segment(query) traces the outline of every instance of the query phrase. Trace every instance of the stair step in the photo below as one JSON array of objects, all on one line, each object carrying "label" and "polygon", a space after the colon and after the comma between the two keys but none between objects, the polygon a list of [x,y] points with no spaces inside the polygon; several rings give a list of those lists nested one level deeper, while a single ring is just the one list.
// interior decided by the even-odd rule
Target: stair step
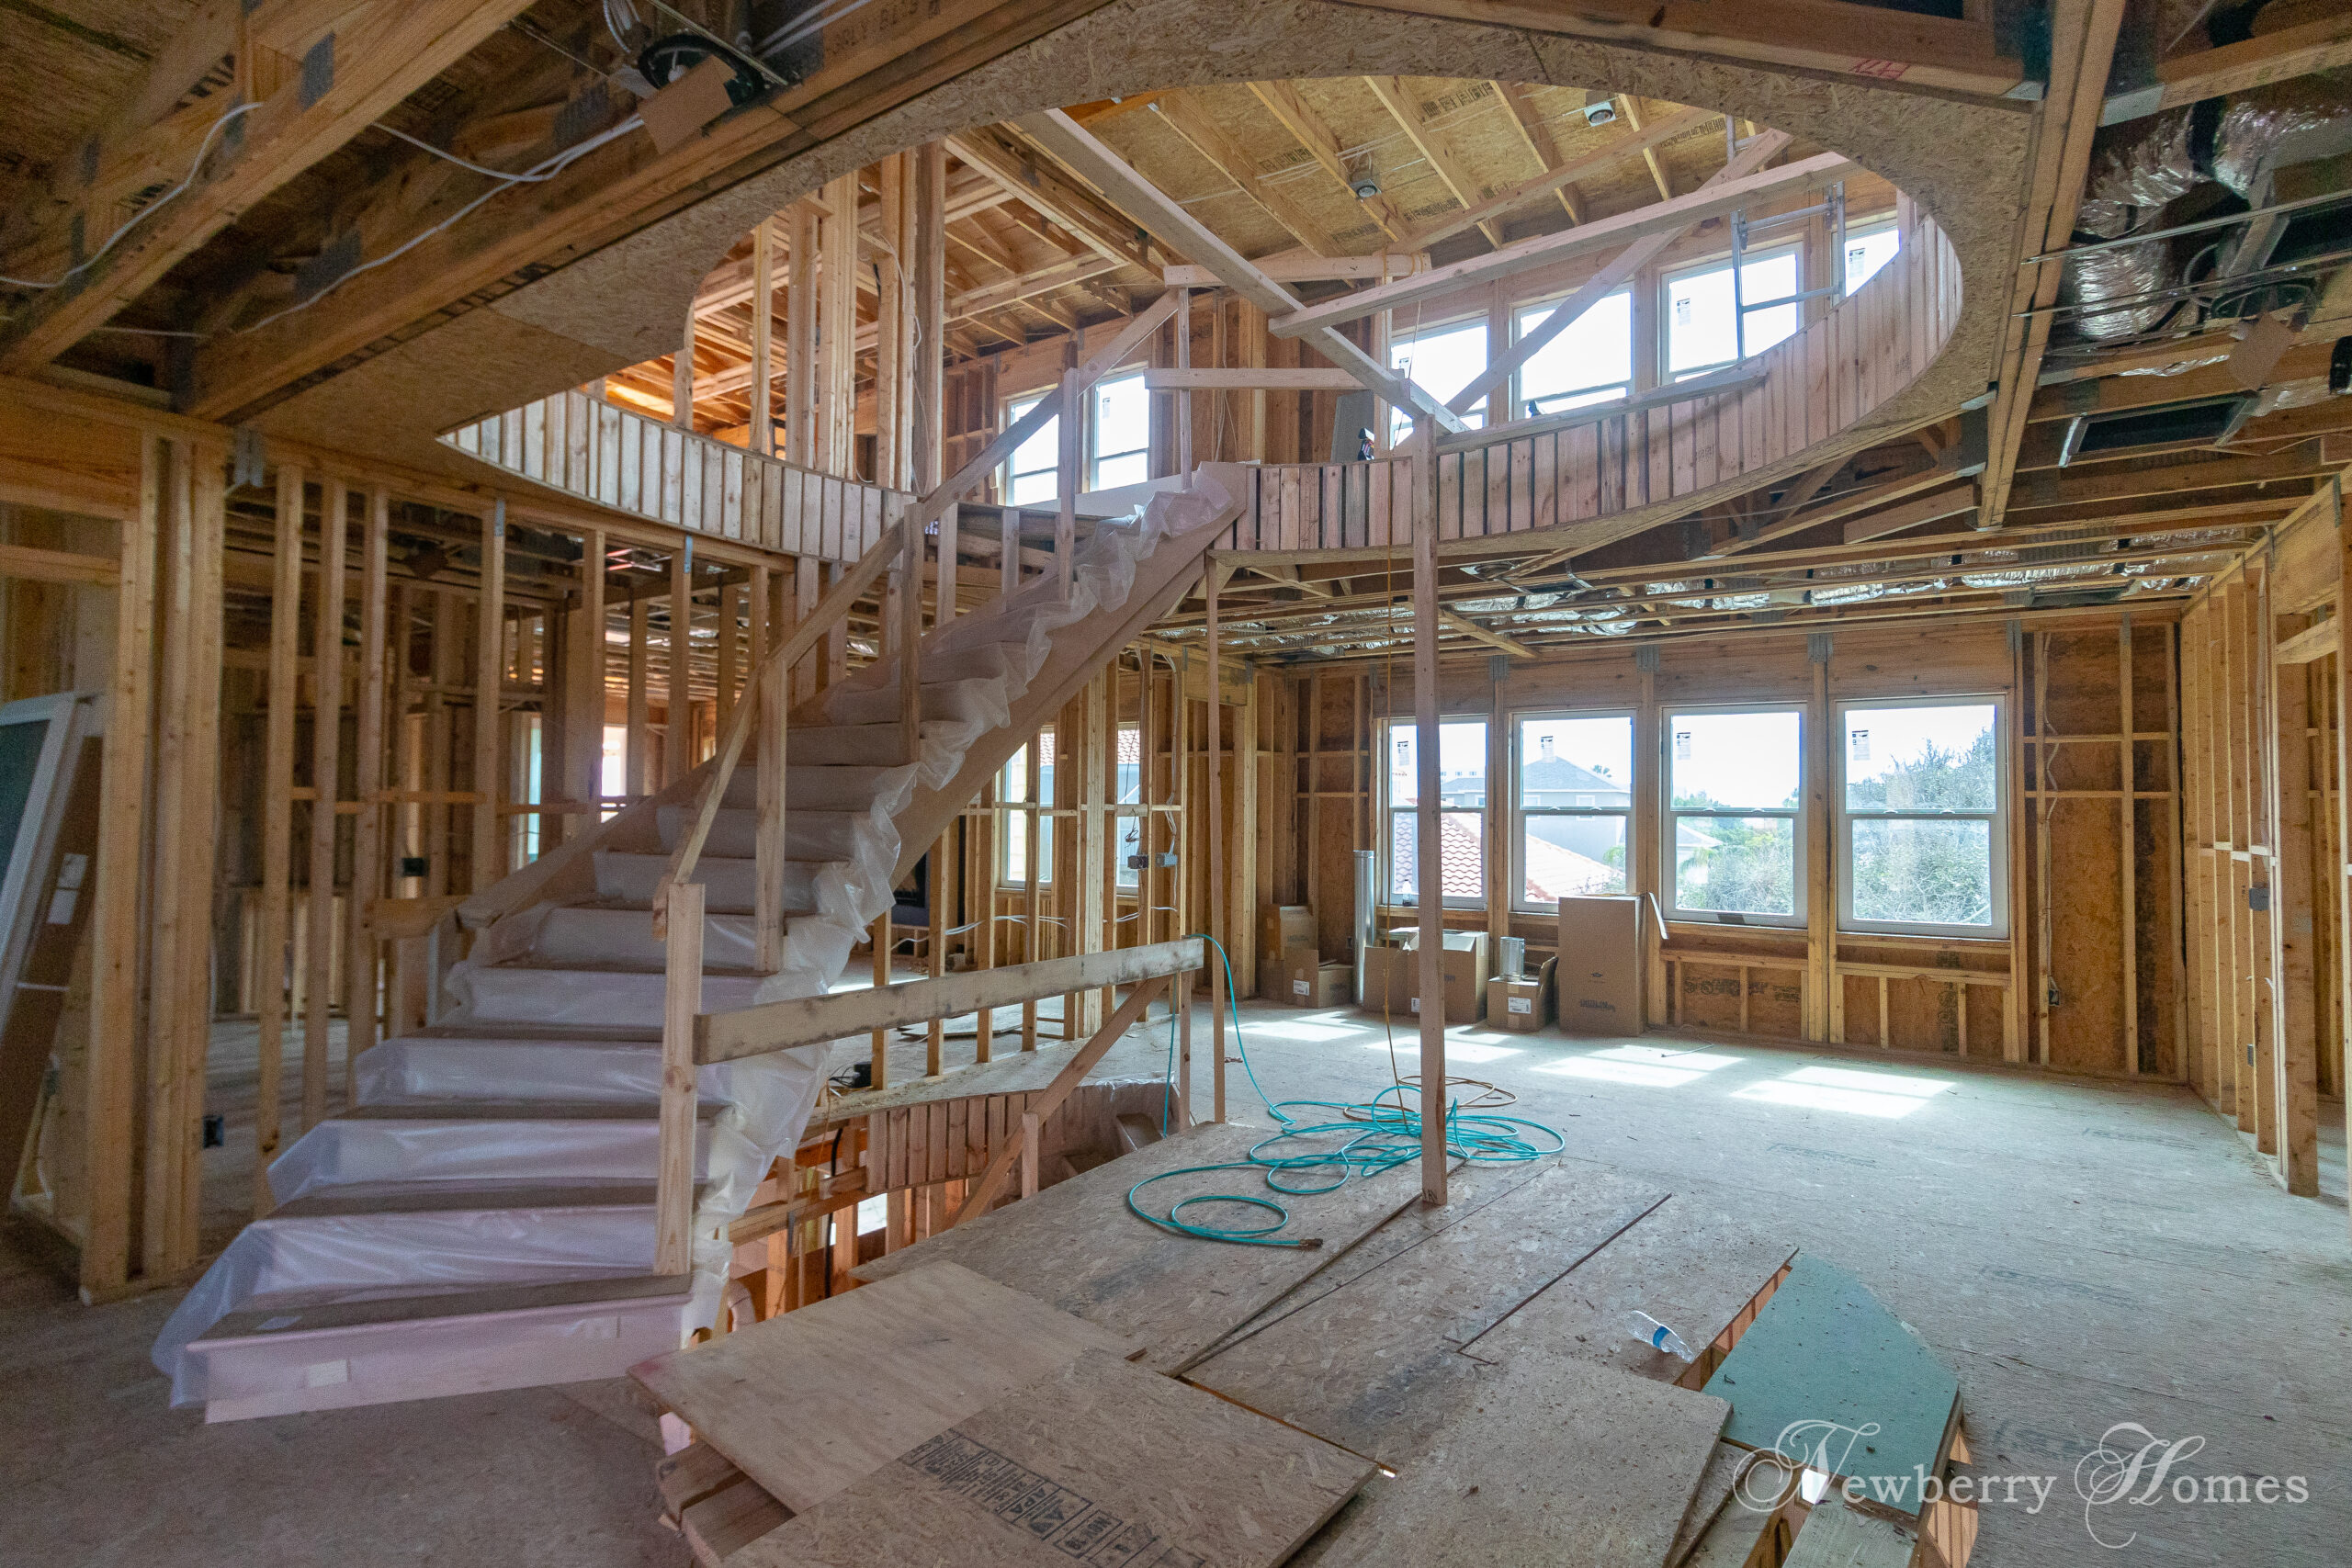
[{"label": "stair step", "polygon": [[1130,1112],[1119,1115],[1116,1120],[1122,1153],[1130,1153],[1160,1141],[1162,1136],[1159,1124],[1150,1118],[1140,1113]]},{"label": "stair step", "polygon": [[[532,950],[535,963],[624,967],[662,967],[666,961],[666,945],[653,935],[650,909],[572,905],[549,910],[539,927]],[[724,969],[748,969],[756,960],[756,920],[749,914],[707,914],[704,922],[705,966]]]},{"label": "stair step", "polygon": [[175,1391],[177,1401],[204,1400],[208,1422],[622,1376],[630,1365],[680,1346],[692,1297],[692,1277],[606,1272],[602,1275],[307,1305],[257,1306],[226,1315],[187,1348]]},{"label": "stair step", "polygon": [[[364,1107],[318,1124],[270,1165],[270,1184],[280,1204],[340,1187],[392,1181],[468,1183],[529,1179],[548,1183],[650,1181],[659,1169],[659,1123],[650,1108],[543,1102],[438,1101]],[[695,1176],[702,1180],[708,1171],[714,1121],[707,1109],[697,1128]]]},{"label": "stair step", "polygon": [[[356,1065],[358,1102],[364,1109],[477,1098],[561,1100],[597,1106],[639,1108],[657,1102],[662,1078],[659,1035],[623,1039],[566,1039],[553,1033],[525,1039],[517,1030],[506,1036],[405,1035],[364,1051]],[[724,1069],[706,1067],[698,1073],[698,1092],[707,1104],[724,1101]]]},{"label": "stair step", "polygon": [[[830,724],[788,729],[786,743],[787,773],[803,765],[890,767],[903,762],[901,736],[894,705],[888,722]],[[739,797],[732,780],[726,805],[752,805],[755,795]],[[950,727],[942,723],[924,723],[920,728],[926,739],[937,736]]]},{"label": "stair step", "polygon": [[595,1208],[650,1208],[656,1201],[655,1182],[605,1182],[554,1183],[535,1180],[476,1183],[408,1179],[340,1186],[291,1201],[273,1210],[274,1218],[299,1219],[424,1213],[492,1213]]},{"label": "stair step", "polygon": [[[468,976],[473,1022],[492,1029],[527,1022],[560,1029],[593,1025],[659,1032],[662,1022],[666,979],[660,968],[584,970],[537,964],[499,965],[474,971]],[[703,1010],[729,1010],[752,1005],[767,976],[744,973],[705,974],[703,984]]]},{"label": "stair step", "polygon": [[[965,677],[959,672],[958,679],[922,682],[921,718],[965,723],[995,721],[1004,709],[1003,681],[994,676]],[[837,725],[888,725],[899,717],[899,697],[895,685],[866,688],[835,687],[826,699],[826,715]],[[787,740],[787,762],[791,758],[791,742]]]},{"label": "stair step", "polygon": [[[788,811],[786,820],[785,850],[787,862],[831,863],[852,859],[861,840],[873,839],[872,800],[854,808],[839,809],[816,808]],[[723,807],[716,813],[704,844],[704,854],[749,860],[755,856],[757,820],[754,810]],[[657,824],[664,851],[673,852],[691,823],[689,807],[666,807],[657,809]]]},{"label": "stair step", "polygon": [[786,804],[790,810],[821,809],[861,810],[867,808],[888,789],[897,785],[905,763],[888,766],[822,765],[789,761],[786,770]]},{"label": "stair step", "polygon": [[[648,910],[671,858],[665,854],[599,851],[595,853],[597,886],[600,898]],[[698,858],[695,877],[706,888],[706,908],[709,913],[749,914],[754,909],[756,863],[752,857],[716,856],[707,852]],[[783,868],[784,912],[787,917],[816,912],[815,877],[828,862],[821,860],[786,861]]]}]

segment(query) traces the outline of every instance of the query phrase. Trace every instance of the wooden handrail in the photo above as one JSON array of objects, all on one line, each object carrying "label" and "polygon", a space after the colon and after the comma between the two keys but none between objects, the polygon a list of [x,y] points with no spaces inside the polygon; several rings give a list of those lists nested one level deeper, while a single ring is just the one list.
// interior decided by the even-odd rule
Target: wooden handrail
[{"label": "wooden handrail", "polygon": [[904,518],[890,525],[850,572],[831,588],[810,614],[752,673],[750,683],[735,705],[687,831],[683,835],[658,885],[653,901],[653,932],[658,941],[667,938],[670,893],[675,886],[690,881],[751,727],[764,705],[758,699],[763,682],[782,681],[792,666],[807,655],[901,553],[901,541],[910,531]]}]

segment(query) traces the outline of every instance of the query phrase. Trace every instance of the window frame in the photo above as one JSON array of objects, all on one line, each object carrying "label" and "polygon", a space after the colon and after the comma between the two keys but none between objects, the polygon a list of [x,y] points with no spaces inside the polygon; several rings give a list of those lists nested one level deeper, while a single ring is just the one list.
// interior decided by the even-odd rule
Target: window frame
[{"label": "window frame", "polygon": [[[1053,468],[1017,471],[1013,467],[1020,452],[1017,446],[1008,454],[998,470],[999,491],[1003,505],[1033,507],[1044,504],[1038,502],[1022,502],[1012,499],[1021,479],[1040,473],[1057,473],[1058,466],[1058,420],[1065,415],[1057,413],[1054,421],[1049,421],[1046,429],[1057,432],[1056,458]],[[1003,400],[1001,428],[1008,430],[1039,402],[1051,394],[1053,389],[1049,387],[1034,393],[1012,395]],[[1046,432],[1042,430],[1036,435],[1043,436]]]},{"label": "window frame", "polygon": [[[1395,897],[1392,855],[1396,840],[1393,823],[1398,812],[1418,814],[1418,805],[1398,807],[1390,799],[1385,759],[1396,728],[1418,729],[1417,718],[1383,717],[1376,721],[1377,748],[1374,773],[1381,828],[1376,905],[1384,908],[1418,909],[1420,906],[1418,889],[1409,902]],[[1453,814],[1475,814],[1479,818],[1480,871],[1482,884],[1491,873],[1486,863],[1486,848],[1494,806],[1494,780],[1487,779],[1486,803],[1476,807],[1453,807]],[[1440,744],[1445,725],[1473,723],[1485,727],[1487,761],[1491,763],[1493,714],[1468,713],[1439,716]],[[1484,909],[1487,904],[1484,886],[1476,897],[1441,897],[1440,909]],[[1442,889],[1442,842],[1440,881]],[[1441,802],[1441,814],[1447,812]]]},{"label": "window frame", "polygon": [[[1675,282],[1701,274],[1731,268],[1732,253],[1726,251],[1660,273],[1657,277],[1655,310],[1657,325],[1656,361],[1657,384],[1661,389],[1683,380],[1735,368],[1747,361],[1736,357],[1679,368],[1673,367],[1671,292]],[[1793,292],[1803,292],[1805,271],[1805,246],[1802,236],[1746,251],[1743,265],[1752,267],[1785,255],[1794,256],[1796,282]],[[1783,343],[1800,334],[1804,328],[1802,309],[1792,305],[1798,311],[1796,325]],[[1749,349],[1747,360],[1770,350]]]},{"label": "window frame", "polygon": [[1133,482],[1148,482],[1150,477],[1154,396],[1147,389],[1144,394],[1146,413],[1141,446],[1108,453],[1100,450],[1102,434],[1101,399],[1105,389],[1121,382],[1132,380],[1141,383],[1146,368],[1138,366],[1108,372],[1087,389],[1084,412],[1084,438],[1081,493],[1104,489],[1100,471],[1103,461],[1140,456],[1144,460],[1146,479]]},{"label": "window frame", "polygon": [[[1835,824],[1833,879],[1836,888],[1838,930],[1843,933],[2007,941],[2010,935],[2007,851],[2011,799],[2007,699],[1998,692],[1838,700],[1833,705],[1836,760],[1832,779]],[[1947,811],[1853,810],[1848,806],[1848,713],[1871,710],[1992,705],[1995,739],[1995,806],[1988,811]],[[1852,823],[1857,820],[1987,821],[1993,921],[1987,926],[1861,919],[1853,914]]]},{"label": "window frame", "polygon": [[[1484,333],[1485,355],[1477,375],[1484,375],[1495,361],[1491,323],[1484,311],[1440,321],[1421,323],[1409,333],[1391,335],[1387,354],[1387,368],[1397,376],[1411,377],[1410,367],[1397,364],[1399,352],[1424,340],[1475,329]],[[1469,428],[1487,427],[1498,389],[1490,390],[1476,406],[1460,415]],[[1385,448],[1394,448],[1400,437],[1400,429],[1408,431],[1412,423],[1392,404],[1381,445]],[[1516,371],[1507,384],[1515,393]]]},{"label": "window frame", "polygon": [[[1523,386],[1527,361],[1514,367],[1511,375],[1510,406],[1521,420],[1632,398],[1639,371],[1635,344],[1640,323],[1634,285],[1630,281],[1593,302],[1589,311],[1621,295],[1626,299],[1627,337],[1626,376],[1620,381],[1604,382],[1570,390],[1538,394],[1543,400],[1580,399],[1584,401],[1563,403],[1560,408],[1540,412],[1529,407]],[[1566,293],[1509,302],[1511,344],[1514,349],[1528,333],[1523,318],[1535,314],[1538,322],[1570,296]],[[1614,390],[1619,395],[1614,400],[1603,395]]]},{"label": "window frame", "polygon": [[1893,232],[1896,239],[1896,251],[1878,270],[1898,263],[1902,251],[1902,236],[1894,213],[1889,210],[1860,221],[1848,221],[1843,243],[1838,246],[1837,262],[1839,298],[1850,297],[1856,288],[1869,282],[1867,277],[1858,284],[1848,276],[1846,251],[1857,239],[1867,239],[1883,232]]},{"label": "window frame", "polygon": [[1506,721],[1509,725],[1510,799],[1508,810],[1510,895],[1508,908],[1512,914],[1556,913],[1556,902],[1542,907],[1524,902],[1526,820],[1529,817],[1622,818],[1624,825],[1623,839],[1626,852],[1625,881],[1628,891],[1633,888],[1634,779],[1625,780],[1626,805],[1621,807],[1526,807],[1521,795],[1526,761],[1522,749],[1522,727],[1525,723],[1555,720],[1623,719],[1628,724],[1628,764],[1636,760],[1639,745],[1639,713],[1634,706],[1614,706],[1590,709],[1543,707],[1510,710]]},{"label": "window frame", "polygon": [[[994,776],[1001,830],[995,852],[995,878],[999,892],[1025,892],[1030,885],[1026,876],[1013,877],[1007,871],[1015,831],[1022,832],[1024,853],[1034,853],[1037,861],[1035,886],[1042,893],[1053,887],[1053,804],[1046,765],[1039,761],[1039,797],[1034,804],[1027,797],[1026,766],[1032,746],[1053,734],[1053,726],[1045,726],[1021,746]],[[1005,795],[1006,781],[1016,759],[1023,764],[1023,796],[1015,800]],[[1016,826],[1015,818],[1024,818],[1032,803],[1039,807],[1037,840],[1033,846],[1025,839],[1025,821]]]},{"label": "window frame", "polygon": [[[1665,918],[1670,921],[1775,929],[1805,929],[1808,923],[1809,767],[1809,727],[1815,720],[1808,702],[1761,702],[1673,705],[1660,703],[1658,714],[1660,838],[1659,894]],[[1678,808],[1674,804],[1673,730],[1675,718],[1684,716],[1740,713],[1796,715],[1797,805],[1792,807]],[[1684,817],[1786,818],[1792,821],[1792,913],[1785,915],[1687,908],[1679,904],[1679,820]]]}]

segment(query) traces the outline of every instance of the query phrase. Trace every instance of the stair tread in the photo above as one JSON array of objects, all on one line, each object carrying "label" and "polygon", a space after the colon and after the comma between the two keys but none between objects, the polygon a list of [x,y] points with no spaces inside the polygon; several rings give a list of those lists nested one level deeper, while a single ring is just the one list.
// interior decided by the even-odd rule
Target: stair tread
[{"label": "stair tread", "polygon": [[265,1336],[274,1338],[378,1325],[598,1303],[688,1298],[692,1291],[691,1275],[633,1274],[483,1288],[476,1287],[295,1306],[255,1307],[224,1315],[194,1342],[201,1346]]},{"label": "stair tread", "polygon": [[535,1024],[525,1021],[503,1023],[444,1023],[407,1031],[387,1044],[404,1039],[470,1041],[481,1043],[613,1044],[660,1043],[660,1031],[624,1025]]},{"label": "stair tread", "polygon": [[649,1208],[655,1202],[655,1182],[613,1183],[426,1181],[374,1182],[339,1186],[305,1195],[274,1208],[270,1219],[322,1218],[361,1214],[499,1211],[532,1209]]},{"label": "stair tread", "polygon": [[[546,1100],[450,1100],[401,1102],[358,1106],[331,1121],[405,1121],[649,1122],[658,1119],[658,1103],[649,1100],[639,1107],[627,1103]],[[708,1122],[718,1115],[717,1107],[697,1107],[698,1119]]]}]

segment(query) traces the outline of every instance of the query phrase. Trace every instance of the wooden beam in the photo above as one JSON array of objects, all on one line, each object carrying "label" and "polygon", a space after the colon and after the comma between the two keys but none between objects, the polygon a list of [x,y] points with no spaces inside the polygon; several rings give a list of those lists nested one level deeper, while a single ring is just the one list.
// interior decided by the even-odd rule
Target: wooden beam
[{"label": "wooden beam", "polygon": [[[1645,146],[1641,152],[1661,200],[1670,199],[1673,194],[1670,182],[1657,155],[1654,146]],[[1617,102],[1626,120],[1638,131],[1642,125],[1642,114],[1638,99],[1631,94],[1620,94]]]},{"label": "wooden beam", "polygon": [[1510,637],[1483,626],[1458,613],[1449,610],[1441,610],[1439,619],[1442,626],[1514,658],[1532,659],[1535,657],[1534,650]]},{"label": "wooden beam", "polygon": [[[1252,265],[1264,277],[1279,282],[1387,280],[1426,269],[1430,261],[1427,252],[1392,252],[1362,256],[1324,257],[1295,250],[1253,260]],[[1207,266],[1182,264],[1161,269],[1162,282],[1170,287],[1214,288],[1223,280]]]},{"label": "wooden beam", "polygon": [[1607,173],[1627,158],[1639,155],[1721,117],[1704,109],[1682,109],[1623,136],[1600,150],[1547,170],[1457,214],[1450,215],[1407,237],[1403,243],[1421,248],[1460,232],[1485,219],[1498,217],[1553,191],[1564,192],[1577,182]]},{"label": "wooden beam", "polygon": [[1336,238],[1280,184],[1261,178],[1256,155],[1213,113],[1190,93],[1171,88],[1159,94],[1151,109],[1178,135],[1281,227],[1312,253],[1329,255],[1342,249]]},{"label": "wooden beam", "polygon": [[[502,775],[503,753],[500,695],[504,662],[505,503],[501,496],[481,518],[473,699],[473,788],[487,803],[495,803],[509,793]],[[471,807],[471,892],[479,896],[505,875],[505,858],[500,838],[502,828],[494,804]],[[680,720],[674,708],[671,716],[673,726]]]},{"label": "wooden beam", "polygon": [[[1091,197],[1049,164],[1041,163],[1031,150],[1013,141],[1000,128],[984,128],[948,138],[949,151],[1105,259],[1145,267],[1151,265],[1148,251],[1136,230],[1150,227]],[[1170,248],[1167,237],[1153,233],[1163,248]]]},{"label": "wooden beam", "polygon": [[2339,649],[2340,620],[2331,618],[2311,626],[2276,644],[2273,654],[2273,662],[2281,666],[2301,666],[2335,655]]},{"label": "wooden beam", "polygon": [[[1548,125],[1522,85],[1489,78],[1487,85],[1509,110],[1521,143],[1537,166],[1538,177],[1547,175],[1562,162]],[[1572,223],[1583,221],[1583,212],[1570,184],[1558,186],[1553,193]]]},{"label": "wooden beam", "polygon": [[1924,524],[1973,511],[1977,501],[1973,486],[1958,486],[1849,523],[1844,530],[1844,543],[1854,544],[1882,537]]},{"label": "wooden beam", "polygon": [[380,483],[371,490],[362,533],[358,703],[356,718],[354,771],[356,816],[354,829],[351,886],[347,897],[345,1007],[346,1022],[345,1105],[358,1104],[357,1060],[376,1044],[379,999],[377,941],[368,918],[369,905],[382,894],[384,754],[391,637],[388,626],[388,538],[390,505],[390,491]]},{"label": "wooden beam", "polygon": [[[1465,213],[1478,199],[1479,183],[1455,154],[1442,130],[1424,120],[1418,105],[1409,98],[1401,77],[1374,75],[1363,77],[1363,81],[1450,191]],[[1491,244],[1500,249],[1503,243],[1499,225],[1491,220],[1474,221]]]},{"label": "wooden beam", "polygon": [[333,807],[339,797],[340,744],[347,543],[347,479],[330,472],[322,477],[321,531],[313,629],[314,694],[311,777],[314,795],[311,820],[302,1085],[302,1125],[306,1132],[326,1118],[329,1073],[329,1013],[334,999],[331,986],[337,818]]},{"label": "wooden beam", "polygon": [[1116,258],[1105,258],[1096,254],[1083,254],[1016,275],[957,295],[947,300],[948,321],[962,321],[992,310],[1115,271],[1130,264]]},{"label": "wooden beam", "polygon": [[1411,226],[1406,214],[1385,195],[1358,197],[1338,138],[1321,116],[1306,102],[1293,82],[1280,80],[1250,83],[1252,95],[1287,129],[1322,169],[1349,193],[1390,239],[1399,239],[1408,232]]},{"label": "wooden beam", "polygon": [[1379,287],[1274,317],[1269,326],[1279,336],[1295,336],[1510,276],[1571,256],[1619,246],[1660,232],[1679,233],[1699,222],[1770,198],[1803,194],[1853,175],[1857,167],[1839,153],[1823,153],[1781,168],[1761,171],[1556,234],[1542,236]]},{"label": "wooden beam", "polygon": [[1274,367],[1227,369],[1146,369],[1145,385],[1148,390],[1188,391],[1262,389],[1301,391],[1355,389],[1360,384],[1355,377],[1344,370],[1315,368],[1301,369]]},{"label": "wooden beam", "polygon": [[1436,452],[1426,430],[1417,437],[1419,468],[1415,476],[1412,668],[1416,728],[1416,839],[1415,882],[1419,935],[1419,1073],[1416,1105],[1420,1117],[1422,1201],[1429,1206],[1444,1206],[1448,1198],[1449,1128],[1447,1113],[1444,990],[1442,979],[1442,864],[1440,754],[1439,630]]},{"label": "wooden beam", "polygon": [[[526,7],[515,0],[414,0],[407,5],[330,5],[327,27],[286,24],[322,14],[314,0],[265,0],[248,11],[220,3],[201,8],[151,67],[130,104],[85,143],[86,152],[60,162],[90,176],[13,214],[6,231],[33,228],[36,235],[0,256],[0,273],[64,283],[39,292],[6,326],[0,369],[22,374],[50,361],[111,318],[216,233],[347,142]],[[237,92],[199,95],[185,108],[172,108],[225,56],[236,61]],[[147,201],[118,243],[84,261],[79,254],[118,231],[124,205]],[[296,44],[305,51],[300,61],[284,59],[276,44]],[[185,187],[150,199],[157,185]]]},{"label": "wooden beam", "polygon": [[[1058,110],[1048,110],[1018,122],[1023,133],[1120,203],[1124,209],[1148,214],[1159,230],[1178,234],[1184,247],[1257,310],[1289,313],[1297,310],[1297,297],[1267,276]],[[1449,431],[1465,428],[1464,423],[1423,389],[1374,360],[1359,346],[1334,331],[1309,331],[1307,339],[1330,360],[1355,375],[1359,382],[1415,418],[1431,420]]]},{"label": "wooden beam", "polygon": [[45,582],[114,587],[119,582],[119,562],[108,558],[33,547],[8,544],[0,546],[0,578]]},{"label": "wooden beam", "polygon": [[[1848,491],[1815,507],[1764,526],[1752,535],[1731,536],[1694,558],[1714,559],[1756,547],[1856,513],[1904,500],[1963,477],[1955,456],[1952,464],[1939,464],[1909,475]],[[1953,510],[1962,510],[1974,498],[1972,487],[1963,485],[1940,499],[1960,503]]]},{"label": "wooden beam", "polygon": [[2156,63],[2152,83],[2108,96],[2101,106],[2100,125],[2119,123],[2188,104],[2352,63],[2352,17],[2335,15],[2226,45],[2173,56]]}]

